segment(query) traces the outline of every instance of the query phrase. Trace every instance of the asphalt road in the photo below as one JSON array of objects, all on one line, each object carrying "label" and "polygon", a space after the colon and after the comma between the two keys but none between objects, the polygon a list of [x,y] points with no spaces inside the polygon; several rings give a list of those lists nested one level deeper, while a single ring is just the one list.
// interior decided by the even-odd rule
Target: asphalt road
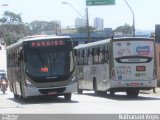
[{"label": "asphalt road", "polygon": [[113,98],[109,95],[102,95],[100,96],[96,95],[91,91],[85,91],[85,93],[81,95],[74,93],[72,96],[72,100],[68,102],[62,97],[54,98],[56,97],[38,97],[29,99],[27,102],[18,99],[14,99],[13,94],[8,90],[6,94],[1,93],[0,91],[0,113],[6,113],[27,114],[56,114],[102,114],[133,113],[153,113],[155,114],[160,113],[159,109],[160,107],[160,97],[157,93],[155,94],[144,93],[139,95],[139,97],[135,98],[128,98],[125,93],[117,93]]}]

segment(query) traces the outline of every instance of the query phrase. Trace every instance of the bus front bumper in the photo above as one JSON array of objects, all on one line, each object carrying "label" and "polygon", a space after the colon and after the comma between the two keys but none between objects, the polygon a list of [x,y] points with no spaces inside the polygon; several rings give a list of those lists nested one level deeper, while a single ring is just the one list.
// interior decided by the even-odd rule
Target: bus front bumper
[{"label": "bus front bumper", "polygon": [[55,87],[45,88],[38,88],[34,86],[31,87],[25,86],[25,95],[23,97],[27,98],[28,97],[34,96],[49,95],[55,95],[59,96],[57,95],[62,95],[66,93],[78,92],[77,91],[77,82],[76,78],[72,80],[71,81],[68,85],[64,86]]},{"label": "bus front bumper", "polygon": [[152,88],[157,87],[157,80],[156,79],[154,80],[148,80],[138,81],[134,81],[126,80],[128,81],[124,80],[126,81],[121,80],[123,81],[118,81],[112,80],[111,84],[110,85],[111,88],[129,88],[134,87],[142,89],[148,88]]}]

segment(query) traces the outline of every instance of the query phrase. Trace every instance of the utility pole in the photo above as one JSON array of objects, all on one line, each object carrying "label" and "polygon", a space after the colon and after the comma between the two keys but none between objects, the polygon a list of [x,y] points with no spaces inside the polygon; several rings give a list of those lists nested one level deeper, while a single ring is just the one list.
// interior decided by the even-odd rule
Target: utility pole
[{"label": "utility pole", "polygon": [[90,33],[89,21],[88,12],[88,8],[86,8],[86,22],[87,34],[87,43],[91,40]]},{"label": "utility pole", "polygon": [[134,13],[131,7],[126,0],[124,0],[127,5],[131,11],[133,16],[133,20],[132,33],[133,37],[135,37],[135,22]]},{"label": "utility pole", "polygon": [[87,42],[89,42],[91,40],[90,33],[89,21],[88,12],[88,8],[86,6],[85,13],[85,17],[81,15],[79,11],[69,3],[65,1],[61,3],[67,5],[68,4],[73,10],[79,14],[79,16],[82,16],[80,17],[85,18],[86,25],[87,37]]}]

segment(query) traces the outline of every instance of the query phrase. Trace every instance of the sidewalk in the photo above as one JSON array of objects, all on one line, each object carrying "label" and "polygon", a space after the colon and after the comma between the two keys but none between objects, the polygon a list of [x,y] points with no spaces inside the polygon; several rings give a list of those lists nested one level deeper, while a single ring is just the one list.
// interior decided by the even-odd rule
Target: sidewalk
[{"label": "sidewalk", "polygon": [[158,96],[160,96],[160,87],[156,87],[158,88],[155,88],[155,92],[154,94],[153,89],[149,90],[150,91],[145,90],[141,90],[140,93],[143,94],[152,94]]}]

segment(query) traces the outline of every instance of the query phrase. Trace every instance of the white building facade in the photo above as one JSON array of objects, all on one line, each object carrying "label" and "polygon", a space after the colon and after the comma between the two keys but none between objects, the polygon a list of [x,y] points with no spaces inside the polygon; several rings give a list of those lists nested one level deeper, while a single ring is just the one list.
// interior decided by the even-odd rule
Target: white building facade
[{"label": "white building facade", "polygon": [[84,18],[76,18],[75,21],[75,28],[84,27],[85,27],[86,21]]},{"label": "white building facade", "polygon": [[94,20],[94,26],[96,30],[103,30],[104,29],[104,25],[103,20],[102,18],[96,17]]}]

